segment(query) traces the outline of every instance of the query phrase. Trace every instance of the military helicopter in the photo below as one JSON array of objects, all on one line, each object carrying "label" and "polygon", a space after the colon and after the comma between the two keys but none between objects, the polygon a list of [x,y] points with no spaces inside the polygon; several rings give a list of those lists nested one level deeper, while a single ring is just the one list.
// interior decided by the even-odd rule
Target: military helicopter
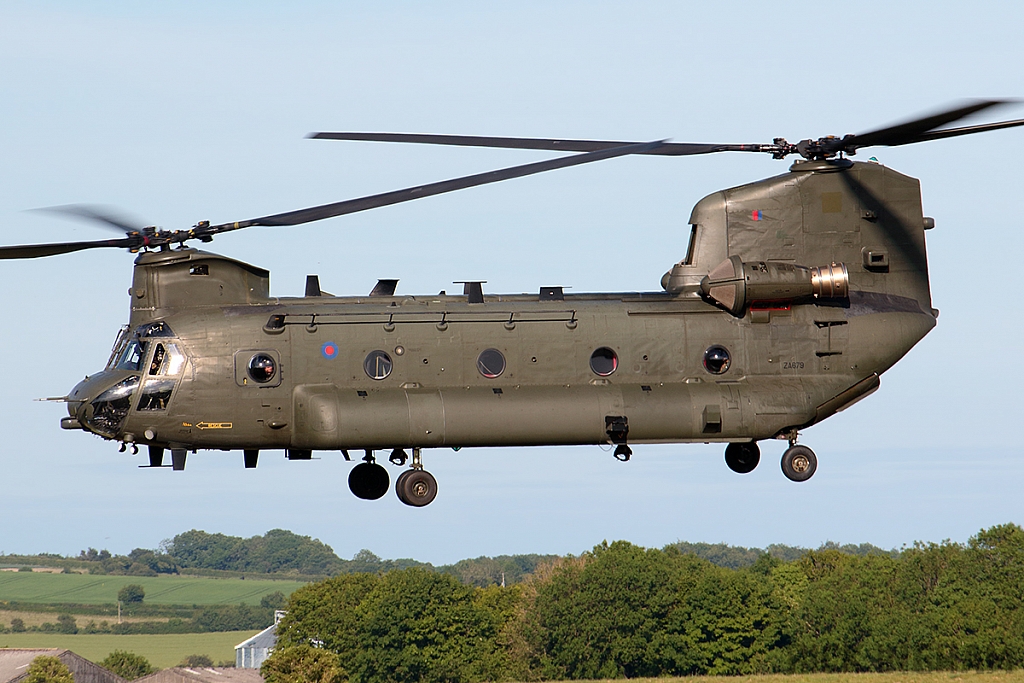
[{"label": "military helicopter", "polygon": [[[69,414],[60,425],[120,442],[122,451],[148,446],[149,467],[164,467],[168,449],[173,470],[184,470],[187,454],[202,449],[241,450],[245,468],[256,467],[260,450],[283,449],[289,460],[310,460],[315,451],[365,451],[349,475],[350,490],[361,499],[379,499],[389,490],[390,478],[374,454],[383,450],[403,471],[394,483],[399,500],[416,508],[432,502],[438,483],[423,467],[423,448],[609,444],[618,460],[630,460],[632,443],[724,442],[727,467],[748,474],[759,464],[761,439],[788,440],[780,465],[786,478],[801,483],[816,473],[817,457],[797,435],[878,390],[882,375],[935,326],[938,313],[931,305],[924,235],[935,223],[923,215],[919,182],[873,161],[853,162],[849,158],[865,147],[902,145],[1024,125],[1024,119],[953,128],[945,125],[1006,101],[984,99],[858,135],[755,144],[696,144],[375,133],[315,133],[312,138],[569,151],[568,156],[356,199],[230,223],[199,222],[188,230],[142,229],[89,206],[59,207],[62,211],[124,229],[122,239],[0,247],[0,259],[34,258],[96,248],[123,248],[136,254],[129,321],[118,334],[105,369],[86,377],[64,397]],[[711,194],[698,202],[689,218],[688,251],[661,277],[661,292],[567,293],[560,287],[542,287],[534,294],[485,294],[482,282],[465,282],[459,294],[398,295],[397,280],[379,280],[367,296],[334,296],[321,291],[318,276],[310,275],[302,297],[270,297],[268,270],[185,245],[251,226],[292,226],[489,183],[633,154],[685,156],[720,152],[752,152],[801,157],[782,175]]]}]

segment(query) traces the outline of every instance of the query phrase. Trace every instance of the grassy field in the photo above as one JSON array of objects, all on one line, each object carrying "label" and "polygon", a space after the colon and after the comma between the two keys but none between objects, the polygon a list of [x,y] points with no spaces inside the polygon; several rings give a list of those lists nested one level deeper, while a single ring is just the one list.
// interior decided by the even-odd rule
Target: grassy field
[{"label": "grassy field", "polygon": [[[10,629],[12,619],[20,618],[26,627],[40,626],[45,623],[56,623],[59,612],[36,612],[0,609],[0,623]],[[78,614],[74,616],[80,629],[91,621],[98,624],[102,621],[106,621],[110,624],[117,623],[117,617],[110,615],[86,615]],[[125,614],[122,618],[123,622],[129,623],[140,622],[167,622],[169,617],[149,616],[136,617]]]},{"label": "grassy field", "polygon": [[194,634],[140,635],[79,634],[73,635],[38,633],[0,634],[0,647],[25,648],[66,648],[92,661],[99,662],[115,649],[130,651],[143,656],[158,668],[167,668],[177,665],[189,654],[206,654],[216,663],[228,661],[235,662],[234,646],[254,635],[255,631],[240,632],[222,632]]},{"label": "grassy field", "polygon": [[280,590],[287,596],[305,583],[301,582],[258,579],[223,579],[171,576],[150,577],[14,572],[0,572],[0,601],[12,601],[38,603],[116,604],[118,590],[126,584],[141,584],[145,591],[145,603],[152,604],[203,605],[232,604],[258,605],[263,596]]},{"label": "grassy field", "polygon": [[1024,670],[1015,671],[981,672],[973,671],[949,672],[854,673],[834,674],[809,674],[715,677],[703,676],[679,678],[631,679],[631,683],[669,683],[673,681],[681,683],[721,683],[726,680],[730,683],[1024,683]]}]

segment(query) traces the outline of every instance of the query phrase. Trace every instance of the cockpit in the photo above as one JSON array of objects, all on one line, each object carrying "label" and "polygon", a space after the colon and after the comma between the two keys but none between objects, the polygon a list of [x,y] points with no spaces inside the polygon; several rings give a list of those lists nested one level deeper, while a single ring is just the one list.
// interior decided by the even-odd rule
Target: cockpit
[{"label": "cockpit", "polygon": [[[142,325],[132,331],[126,326],[121,329],[113,347],[105,371],[79,384],[72,393],[68,411],[87,429],[107,438],[117,438],[121,433],[125,422],[131,410],[154,413],[167,410],[186,364],[188,358],[167,322],[157,321]],[[99,381],[107,386],[90,400],[88,395],[94,392]]]}]

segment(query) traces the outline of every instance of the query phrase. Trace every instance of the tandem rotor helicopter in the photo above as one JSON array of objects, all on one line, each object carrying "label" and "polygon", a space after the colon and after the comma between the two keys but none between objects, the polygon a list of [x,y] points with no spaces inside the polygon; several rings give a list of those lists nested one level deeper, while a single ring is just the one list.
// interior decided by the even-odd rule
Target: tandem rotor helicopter
[{"label": "tandem rotor helicopter", "polygon": [[[201,222],[186,231],[135,227],[87,206],[57,208],[125,230],[119,239],[0,247],[0,259],[35,258],[110,246],[136,252],[129,321],[118,334],[105,369],[86,377],[64,398],[69,413],[60,426],[88,431],[134,450],[147,445],[150,467],[163,467],[167,449],[174,470],[184,470],[187,454],[201,449],[242,450],[245,468],[256,467],[260,450],[283,449],[290,460],[310,460],[314,451],[366,452],[349,476],[351,492],[363,499],[380,499],[390,486],[389,475],[373,454],[382,450],[403,469],[394,486],[401,502],[420,507],[434,500],[438,483],[422,466],[423,448],[611,444],[618,459],[629,460],[633,443],[724,442],[726,465],[742,474],[758,466],[760,439],[789,440],[780,465],[786,477],[799,483],[813,476],[818,462],[813,450],[797,442],[798,433],[855,403],[879,388],[879,378],[934,327],[938,313],[931,305],[924,234],[935,222],[923,215],[919,181],[876,163],[848,160],[865,147],[902,145],[1024,125],[1024,119],[954,128],[944,126],[1005,101],[982,100],[862,134],[766,144],[697,144],[368,133],[316,133],[312,138],[569,151],[568,156],[346,201],[230,223]],[[661,278],[661,291],[569,294],[560,287],[540,287],[536,294],[485,294],[481,282],[465,282],[462,294],[396,295],[397,280],[379,280],[367,296],[333,296],[321,291],[317,276],[308,276],[304,297],[270,297],[268,270],[185,245],[191,241],[210,242],[217,234],[255,226],[291,226],[532,174],[634,154],[685,156],[719,152],[762,152],[776,159],[799,155],[785,174],[707,195],[691,211],[687,252]]]}]

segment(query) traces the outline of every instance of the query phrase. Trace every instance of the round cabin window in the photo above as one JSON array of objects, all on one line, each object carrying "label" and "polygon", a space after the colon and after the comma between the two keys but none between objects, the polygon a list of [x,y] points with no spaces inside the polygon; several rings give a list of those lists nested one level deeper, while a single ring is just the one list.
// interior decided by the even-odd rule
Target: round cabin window
[{"label": "round cabin window", "polygon": [[502,353],[498,349],[490,348],[485,350],[479,355],[477,363],[478,370],[484,377],[493,379],[499,377],[503,372],[506,366],[506,362]]},{"label": "round cabin window", "polygon": [[364,361],[364,370],[368,377],[375,380],[382,380],[390,375],[393,367],[392,358],[385,352],[380,350],[376,350],[369,353]]},{"label": "round cabin window", "polygon": [[731,357],[729,351],[724,347],[719,345],[715,345],[710,347],[705,351],[703,361],[704,367],[709,373],[718,375],[726,372],[729,368],[731,364]]},{"label": "round cabin window", "polygon": [[613,349],[606,347],[602,347],[595,350],[590,357],[590,366],[593,372],[598,375],[604,377],[611,375],[617,368],[618,360],[617,355]]},{"label": "round cabin window", "polygon": [[277,368],[274,358],[267,354],[263,353],[258,353],[251,358],[247,367],[247,372],[250,378],[254,381],[261,384],[266,383],[272,380],[276,374]]}]

